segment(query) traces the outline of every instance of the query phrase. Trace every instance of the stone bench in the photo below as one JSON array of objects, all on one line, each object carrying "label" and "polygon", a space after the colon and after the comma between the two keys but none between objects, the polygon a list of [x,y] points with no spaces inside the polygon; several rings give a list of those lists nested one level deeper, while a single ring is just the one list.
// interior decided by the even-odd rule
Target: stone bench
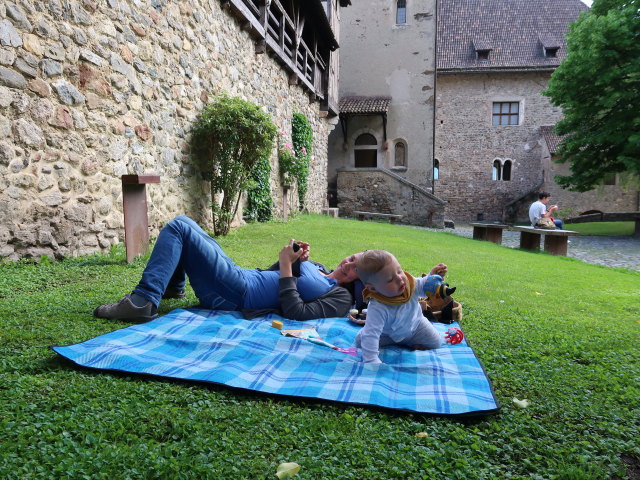
[{"label": "stone bench", "polygon": [[521,232],[520,237],[520,248],[530,250],[540,250],[540,239],[541,235],[545,235],[544,244],[544,251],[553,255],[566,256],[568,245],[568,237],[580,235],[574,231],[557,229],[553,230],[547,229],[542,229],[529,226],[513,226],[512,230]]},{"label": "stone bench", "polygon": [[488,223],[481,222],[479,223],[469,223],[473,228],[473,239],[480,240],[489,241],[500,245],[502,241],[502,231],[510,226],[504,224]]},{"label": "stone bench", "polygon": [[358,211],[354,211],[355,216],[358,220],[362,221],[366,219],[374,219],[378,218],[383,219],[389,219],[390,223],[394,223],[402,218],[402,215],[394,214],[389,214],[373,212]]}]

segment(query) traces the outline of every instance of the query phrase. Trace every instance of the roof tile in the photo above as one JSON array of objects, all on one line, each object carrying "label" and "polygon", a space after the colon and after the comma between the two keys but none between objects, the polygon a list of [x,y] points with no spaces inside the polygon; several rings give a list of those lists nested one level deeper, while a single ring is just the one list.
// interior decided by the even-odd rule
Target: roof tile
[{"label": "roof tile", "polygon": [[340,102],[339,109],[341,113],[383,113],[388,111],[391,100],[391,96],[350,96],[348,97],[341,97]]},{"label": "roof tile", "polygon": [[[568,32],[570,22],[575,21],[580,13],[589,9],[579,0],[438,0],[438,25],[437,65],[438,70],[479,70],[513,68],[555,68],[566,56],[566,41],[563,36]],[[492,49],[489,60],[478,60],[476,52],[479,46],[488,46]],[[542,46],[549,48],[560,47],[556,57],[545,58]]]}]

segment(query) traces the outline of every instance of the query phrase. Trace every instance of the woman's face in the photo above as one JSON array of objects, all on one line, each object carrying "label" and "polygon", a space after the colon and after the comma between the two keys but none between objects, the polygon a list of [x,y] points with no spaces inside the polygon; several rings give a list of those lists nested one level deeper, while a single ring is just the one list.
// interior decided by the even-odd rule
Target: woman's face
[{"label": "woman's face", "polygon": [[359,258],[362,254],[362,252],[359,252],[343,259],[332,273],[332,276],[341,284],[352,282],[358,278],[358,274],[356,268],[356,263]]}]

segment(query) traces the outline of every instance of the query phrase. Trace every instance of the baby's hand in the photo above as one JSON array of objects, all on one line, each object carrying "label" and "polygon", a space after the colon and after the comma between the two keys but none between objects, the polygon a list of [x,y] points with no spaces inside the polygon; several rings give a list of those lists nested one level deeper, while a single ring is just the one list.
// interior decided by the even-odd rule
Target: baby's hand
[{"label": "baby's hand", "polygon": [[443,277],[445,276],[448,270],[447,265],[443,263],[439,263],[439,264],[433,267],[430,272],[430,275],[439,275]]}]

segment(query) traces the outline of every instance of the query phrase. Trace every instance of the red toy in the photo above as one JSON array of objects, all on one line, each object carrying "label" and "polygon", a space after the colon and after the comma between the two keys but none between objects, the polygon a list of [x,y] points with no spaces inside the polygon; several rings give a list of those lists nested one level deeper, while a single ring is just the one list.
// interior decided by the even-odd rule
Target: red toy
[{"label": "red toy", "polygon": [[464,334],[460,329],[455,327],[450,327],[447,331],[444,336],[446,343],[454,345],[461,343],[464,338]]}]

